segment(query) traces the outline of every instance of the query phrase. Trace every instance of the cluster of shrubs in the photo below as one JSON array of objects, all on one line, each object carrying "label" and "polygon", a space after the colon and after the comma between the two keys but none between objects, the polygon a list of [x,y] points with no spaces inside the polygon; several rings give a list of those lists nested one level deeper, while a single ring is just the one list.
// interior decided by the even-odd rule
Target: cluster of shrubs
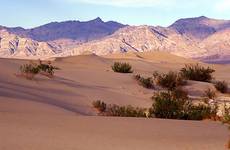
[{"label": "cluster of shrubs", "polygon": [[170,71],[171,72],[169,72],[165,74],[160,74],[156,72],[153,75],[153,76],[155,79],[157,85],[167,89],[169,90],[173,90],[179,87],[180,86],[185,85],[186,83],[186,82],[183,78],[179,73]]},{"label": "cluster of shrubs", "polygon": [[216,89],[222,93],[227,93],[228,91],[228,85],[226,81],[216,81],[214,84]]},{"label": "cluster of shrubs", "polygon": [[194,65],[192,64],[188,64],[190,65],[185,65],[185,67],[183,67],[180,71],[181,74],[185,79],[190,80],[200,81],[205,82],[209,82],[213,79],[212,74],[213,73],[216,71],[214,70],[209,67],[205,68],[205,67],[199,65],[199,64]]},{"label": "cluster of shrubs", "polygon": [[156,118],[176,119],[187,120],[201,120],[210,118],[215,117],[217,112],[217,108],[216,106],[212,106],[208,104],[199,104],[197,105],[193,104],[191,100],[189,100],[187,93],[181,90],[175,90],[173,91],[161,92],[157,94],[152,98],[154,102],[152,108],[153,106],[153,113]]},{"label": "cluster of shrubs", "polygon": [[146,88],[152,89],[153,87],[154,89],[154,84],[155,84],[169,90],[173,90],[177,88],[186,84],[186,82],[179,73],[174,72],[170,72],[163,74],[165,73],[160,74],[157,72],[156,71],[153,75],[153,78],[151,77],[146,78],[142,77],[139,75],[135,75],[134,77],[139,83],[141,85]]},{"label": "cluster of shrubs", "polygon": [[142,77],[139,75],[135,75],[134,77],[138,82],[141,86],[146,87],[144,88],[153,89],[154,87],[154,83],[152,78],[150,77],[146,78]]},{"label": "cluster of shrubs", "polygon": [[172,91],[162,92],[158,93],[152,97],[153,101],[152,107],[147,109],[148,108],[143,108],[128,106],[108,105],[105,103],[101,101],[97,101],[93,102],[93,106],[98,110],[100,115],[101,114],[107,116],[131,117],[151,117],[170,119],[191,120],[199,120],[215,118],[218,109],[216,105],[206,104],[196,104],[198,105],[193,104],[191,100],[188,98],[188,94],[182,90],[180,89],[176,89]]},{"label": "cluster of shrubs", "polygon": [[59,70],[60,69],[56,67],[51,64],[51,62],[44,63],[41,61],[38,62],[40,63],[29,62],[31,63],[21,65],[20,67],[20,71],[21,75],[27,78],[28,79],[34,79],[35,75],[40,74],[48,77],[51,78],[54,76],[55,70]]},{"label": "cluster of shrubs", "polygon": [[[130,106],[107,105],[103,102],[99,101],[98,102],[102,108],[98,109],[105,114],[109,116],[135,117],[146,117],[146,112],[151,116],[158,118],[176,119],[191,120],[195,120],[212,119],[217,117],[217,113],[218,107],[216,102],[210,104],[209,101],[211,99],[215,101],[216,95],[215,91],[208,89],[205,92],[205,97],[203,103],[195,104],[190,100],[187,93],[179,88],[184,85],[185,85],[187,80],[191,80],[205,82],[212,82],[213,78],[212,74],[216,71],[209,67],[204,67],[198,64],[188,64],[179,71],[181,72],[174,72],[162,73],[154,72],[152,77],[145,78],[139,75],[135,75],[134,77],[142,87],[153,89],[155,84],[168,90],[164,92],[160,92],[156,94],[152,97],[153,101],[152,107],[148,109],[144,108],[137,108]],[[115,72],[128,73],[132,73],[132,66],[127,63],[123,63],[115,62],[112,68]],[[214,82],[215,88],[222,93],[226,93],[228,90],[228,84],[224,81],[218,81]],[[224,120],[230,121],[230,109],[226,110]]]},{"label": "cluster of shrubs", "polygon": [[146,117],[146,111],[147,109],[137,107],[129,106],[131,105],[125,106],[121,106],[113,104],[107,105],[106,103],[99,100],[98,101],[94,101],[93,104],[94,108],[96,108],[100,115],[106,116],[110,116],[125,117]]},{"label": "cluster of shrubs", "polygon": [[92,104],[94,108],[96,108],[99,113],[102,113],[106,111],[107,105],[107,104],[99,100],[98,101],[94,101]]},{"label": "cluster of shrubs", "polygon": [[133,73],[132,66],[128,63],[115,62],[112,66],[112,70],[115,72],[122,73]]},{"label": "cluster of shrubs", "polygon": [[230,106],[227,106],[225,103],[224,108],[223,121],[223,123],[226,123],[230,125]]}]

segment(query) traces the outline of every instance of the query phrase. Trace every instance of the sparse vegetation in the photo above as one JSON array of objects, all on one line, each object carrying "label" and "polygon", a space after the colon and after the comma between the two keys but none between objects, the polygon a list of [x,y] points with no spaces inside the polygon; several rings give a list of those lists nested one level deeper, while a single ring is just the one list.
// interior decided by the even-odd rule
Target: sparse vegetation
[{"label": "sparse vegetation", "polygon": [[144,108],[134,107],[129,105],[127,106],[120,106],[113,104],[114,105],[109,105],[109,107],[107,109],[106,115],[111,116],[126,117],[146,117],[146,109]]},{"label": "sparse vegetation", "polygon": [[142,77],[139,75],[135,75],[134,77],[138,82],[140,85],[144,87],[149,89],[153,89],[154,87],[153,79],[151,77],[147,78]]},{"label": "sparse vegetation", "polygon": [[50,78],[53,77],[55,70],[56,70],[60,69],[56,67],[52,65],[51,66],[51,62],[46,63],[42,63],[40,60],[38,64],[33,62],[27,63],[29,64],[24,64],[20,66],[20,72],[22,76],[26,77],[26,78],[31,80],[34,79],[35,75],[39,74],[44,75]]},{"label": "sparse vegetation", "polygon": [[24,64],[20,66],[20,70],[21,74],[27,78],[28,79],[33,79],[35,75],[39,73],[40,71],[40,69],[39,69],[37,64],[35,63],[31,63],[29,64]]},{"label": "sparse vegetation", "polygon": [[187,84],[185,83],[187,82],[183,79],[181,75],[175,72],[171,72],[171,71],[165,74],[160,74],[156,72],[153,75],[156,81],[157,85],[158,85],[169,90],[173,90],[180,86]]},{"label": "sparse vegetation", "polygon": [[226,123],[230,125],[230,107],[226,105],[226,104],[225,102],[224,107],[223,120],[222,118],[223,123]]},{"label": "sparse vegetation", "polygon": [[216,97],[216,92],[212,90],[209,88],[204,92],[204,96],[208,98],[209,99],[215,99]]},{"label": "sparse vegetation", "polygon": [[188,118],[186,119],[191,120],[198,120],[209,119],[216,118],[216,108],[211,107],[210,105],[199,104],[197,105],[190,105],[190,106],[187,112],[186,113],[188,114],[186,114]]},{"label": "sparse vegetation", "polygon": [[41,74],[45,75],[51,78],[52,77],[53,77],[55,70],[59,70],[59,68],[52,65],[51,64],[50,60],[47,64],[41,62],[40,60],[39,62],[38,69],[39,69]]},{"label": "sparse vegetation", "polygon": [[106,103],[103,102],[99,100],[98,100],[96,101],[95,101],[92,103],[93,107],[97,109],[99,112],[100,113],[106,112],[105,111],[107,107]]},{"label": "sparse vegetation", "polygon": [[191,102],[187,97],[185,94],[184,96],[185,92],[181,97],[177,92],[179,91],[169,91],[167,92],[161,92],[157,94],[153,97],[154,102],[153,105],[153,112],[155,116],[155,117],[160,118],[173,119],[192,120],[200,120],[210,118],[214,115],[216,115],[216,108],[214,108],[209,105],[202,104],[196,105]]},{"label": "sparse vegetation", "polygon": [[216,89],[222,93],[227,93],[228,91],[228,85],[226,81],[218,81],[214,83]]},{"label": "sparse vegetation", "polygon": [[212,73],[216,71],[214,70],[209,67],[205,68],[205,67],[199,65],[199,64],[194,65],[192,64],[188,64],[190,65],[185,65],[185,67],[180,70],[181,75],[186,79],[188,80],[192,80],[206,82],[210,82],[213,78]]},{"label": "sparse vegetation", "polygon": [[132,66],[128,63],[115,62],[112,67],[112,69],[114,72],[125,73],[133,73]]},{"label": "sparse vegetation", "polygon": [[96,108],[99,112],[100,115],[109,116],[126,117],[147,117],[146,114],[147,109],[144,108],[134,107],[130,105],[126,106],[121,106],[114,104],[107,105],[105,102],[99,101],[94,101],[92,104],[94,108]]}]

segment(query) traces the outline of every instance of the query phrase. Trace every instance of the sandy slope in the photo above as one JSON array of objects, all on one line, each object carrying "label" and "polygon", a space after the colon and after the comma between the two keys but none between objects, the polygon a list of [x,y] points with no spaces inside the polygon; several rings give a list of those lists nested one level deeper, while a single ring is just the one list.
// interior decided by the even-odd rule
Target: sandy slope
[{"label": "sandy slope", "polygon": [[[155,148],[164,150],[168,148],[178,150],[192,149],[211,150],[224,149],[228,134],[227,128],[222,125],[210,122],[190,122],[162,120],[148,119],[114,118],[82,117],[86,115],[95,115],[95,111],[91,106],[92,101],[99,99],[111,103],[126,105],[130,104],[136,106],[147,107],[151,106],[151,98],[153,91],[145,89],[139,86],[132,77],[132,74],[122,74],[111,72],[111,66],[114,61],[125,61],[131,63],[136,73],[147,75],[151,75],[154,70],[158,70],[164,72],[170,70],[177,70],[186,63],[192,63],[193,61],[163,53],[150,53],[148,54],[131,54],[127,57],[123,56],[110,56],[104,58],[93,55],[80,56],[65,58],[59,58],[53,63],[62,69],[56,73],[56,77],[51,80],[44,77],[38,76],[35,81],[30,81],[14,76],[21,64],[26,62],[22,60],[14,60],[0,59],[0,149],[7,150],[18,150],[45,149],[49,150],[64,149],[77,149],[81,150],[102,149],[111,150],[141,149],[146,150]],[[230,77],[228,75],[230,71],[229,66],[222,66],[214,65],[217,71],[215,76],[219,79],[224,79],[229,81]],[[196,89],[200,89],[198,83],[193,83],[196,85],[190,84]]]}]

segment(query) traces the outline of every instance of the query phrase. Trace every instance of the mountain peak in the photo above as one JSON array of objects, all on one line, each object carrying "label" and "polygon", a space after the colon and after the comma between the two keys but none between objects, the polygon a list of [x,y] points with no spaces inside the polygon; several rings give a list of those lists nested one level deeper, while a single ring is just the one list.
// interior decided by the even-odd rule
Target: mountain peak
[{"label": "mountain peak", "polygon": [[99,17],[96,18],[90,21],[97,22],[103,22],[103,20]]},{"label": "mountain peak", "polygon": [[204,16],[199,16],[201,17],[197,17],[197,19],[210,19],[208,17]]}]

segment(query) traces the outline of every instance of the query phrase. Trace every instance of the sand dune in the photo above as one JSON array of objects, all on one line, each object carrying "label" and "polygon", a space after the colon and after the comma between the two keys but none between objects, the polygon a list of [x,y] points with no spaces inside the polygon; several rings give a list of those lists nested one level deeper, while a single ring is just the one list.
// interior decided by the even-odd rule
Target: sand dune
[{"label": "sand dune", "polygon": [[[220,124],[212,122],[192,122],[150,119],[118,118],[86,117],[97,115],[91,105],[92,101],[98,100],[102,100],[108,103],[113,103],[121,105],[131,105],[143,107],[150,107],[152,103],[150,98],[153,94],[153,90],[145,89],[138,85],[133,78],[133,74],[119,74],[112,71],[110,66],[116,61],[122,61],[129,62],[135,70],[134,74],[142,74],[148,76],[157,70],[164,72],[171,70],[178,70],[186,63],[197,63],[194,61],[163,53],[136,53],[134,54],[108,56],[104,58],[94,55],[88,55],[63,58],[58,58],[53,63],[61,69],[56,73],[55,78],[49,79],[45,77],[39,76],[33,81],[28,80],[15,76],[20,65],[29,61],[4,59],[0,59],[0,149],[7,150],[11,150],[15,149],[19,150],[44,149],[50,150],[77,149],[84,150],[99,149],[116,150],[141,149],[145,150],[154,149],[197,150],[222,150],[227,140],[228,134],[226,127]],[[210,65],[218,71],[215,74],[217,79],[223,79],[229,81],[230,66],[214,65]],[[200,89],[198,88],[207,86],[198,83],[194,83],[188,88]]]}]

